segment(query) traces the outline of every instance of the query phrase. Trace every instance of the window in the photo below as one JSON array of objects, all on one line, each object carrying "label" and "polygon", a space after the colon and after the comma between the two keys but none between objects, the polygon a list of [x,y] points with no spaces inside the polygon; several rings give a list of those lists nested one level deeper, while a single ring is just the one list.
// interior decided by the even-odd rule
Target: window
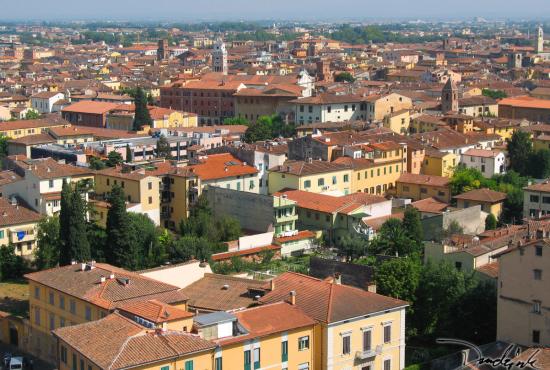
[{"label": "window", "polygon": [[533,330],[532,333],[532,342],[537,344],[540,343],[540,331],[538,330]]},{"label": "window", "polygon": [[462,262],[456,261],[455,264],[455,268],[460,271],[462,268]]},{"label": "window", "polygon": [[148,204],[152,204],[153,200],[153,199],[150,195],[148,198]]},{"label": "window", "polygon": [[0,230],[0,239],[3,239],[4,237],[4,230]]},{"label": "window", "polygon": [[541,301],[536,300],[534,301],[533,302],[533,313],[540,314],[541,312]]},{"label": "window", "polygon": [[543,247],[541,246],[536,246],[535,251],[536,256],[542,256],[543,254]]},{"label": "window", "polygon": [[533,271],[534,275],[534,279],[537,280],[541,280],[542,278],[542,270],[538,269],[534,269]]},{"label": "window", "polygon": [[254,348],[254,369],[258,369],[260,368],[261,354],[260,348]]},{"label": "window", "polygon": [[301,351],[308,349],[309,349],[309,336],[303,336],[305,337],[300,337],[298,340],[298,350]]},{"label": "window", "polygon": [[215,359],[215,370],[222,370],[223,368],[223,366],[222,357],[218,357],[216,358]]},{"label": "window", "polygon": [[384,370],[391,370],[391,360],[389,359],[385,360],[384,361]]},{"label": "window", "polygon": [[426,194],[427,192],[427,188],[421,188],[420,191],[421,193]]},{"label": "window", "polygon": [[329,105],[327,108],[327,112],[330,113],[331,113],[331,108],[333,108]]},{"label": "window", "polygon": [[530,195],[530,202],[534,203],[538,203],[539,201],[539,196],[534,195]]},{"label": "window", "polygon": [[54,180],[49,180],[49,188],[53,188],[54,186]]},{"label": "window", "polygon": [[87,321],[91,321],[92,318],[91,307],[87,306],[85,308],[85,318]]},{"label": "window", "polygon": [[54,299],[54,294],[53,292],[49,292],[49,303],[50,305],[54,305],[55,304]]},{"label": "window", "polygon": [[288,341],[286,340],[281,342],[281,351],[282,355],[281,357],[281,361],[284,362],[288,361]]},{"label": "window", "polygon": [[152,182],[148,182],[148,190],[152,190],[153,183]]},{"label": "window", "polygon": [[70,312],[73,314],[77,313],[76,312],[76,303],[75,301],[71,299],[70,302]]},{"label": "window", "polygon": [[324,178],[319,178],[318,181],[318,186],[324,186]]},{"label": "window", "polygon": [[65,319],[62,317],[60,317],[60,327],[65,327]]},{"label": "window", "polygon": [[73,353],[72,356],[72,370],[77,370],[77,359],[76,354]]},{"label": "window", "polygon": [[337,184],[337,178],[338,177],[334,176],[332,178],[332,184],[335,185]]},{"label": "window", "polygon": [[40,324],[40,310],[39,308],[35,308],[35,323],[38,327]]},{"label": "window", "polygon": [[371,350],[372,342],[372,332],[369,328],[369,330],[364,330],[363,333],[363,351],[367,351]]},{"label": "window", "polygon": [[311,188],[311,182],[310,180],[306,180],[305,182],[304,180],[304,188],[309,189],[307,188]]},{"label": "window", "polygon": [[64,310],[65,308],[65,300],[64,296],[60,295],[59,298],[59,307]]},{"label": "window", "polygon": [[343,179],[344,183],[350,182],[349,181],[349,174],[348,176],[347,174],[343,176]]},{"label": "window", "polygon": [[52,313],[50,313],[49,316],[49,326],[50,330],[54,330],[55,328],[55,315]]},{"label": "window", "polygon": [[544,196],[543,195],[542,202],[546,204],[550,204],[550,197]]},{"label": "window", "polygon": [[349,335],[347,335],[342,337],[342,353],[343,355],[347,355],[350,354],[351,350],[351,336]]},{"label": "window", "polygon": [[84,361],[83,359],[80,359],[80,370],[85,370],[85,366]]},{"label": "window", "polygon": [[344,105],[344,111],[347,112],[348,110],[348,105]]},{"label": "window", "polygon": [[34,290],[34,295],[35,299],[40,299],[40,289],[39,287],[35,287]]},{"label": "window", "polygon": [[60,357],[61,361],[65,364],[67,364],[67,348],[65,346],[61,346],[60,349]]},{"label": "window", "polygon": [[193,370],[194,364],[193,365],[193,360],[189,360],[185,362],[185,370]]},{"label": "window", "polygon": [[245,350],[244,353],[244,370],[250,370],[251,368],[251,351],[249,350]]},{"label": "window", "polygon": [[384,338],[384,343],[388,343],[391,342],[391,325],[385,325],[383,335],[384,335],[383,340]]},{"label": "window", "polygon": [[240,191],[241,189],[241,184],[239,181],[237,184],[237,190]]}]

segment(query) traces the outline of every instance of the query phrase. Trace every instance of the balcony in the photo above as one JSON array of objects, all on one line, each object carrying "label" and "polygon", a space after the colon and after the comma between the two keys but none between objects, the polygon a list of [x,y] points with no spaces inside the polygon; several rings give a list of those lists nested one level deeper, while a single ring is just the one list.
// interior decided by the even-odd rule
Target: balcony
[{"label": "balcony", "polygon": [[356,354],[356,359],[360,360],[364,360],[375,357],[376,356],[382,353],[382,347],[383,346],[379,345],[374,348],[364,351],[357,351]]}]

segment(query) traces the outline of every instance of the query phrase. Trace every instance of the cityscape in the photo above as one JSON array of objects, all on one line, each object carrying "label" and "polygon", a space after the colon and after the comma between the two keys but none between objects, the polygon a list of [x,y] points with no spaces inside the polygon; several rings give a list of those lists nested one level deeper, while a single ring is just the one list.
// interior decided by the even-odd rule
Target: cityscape
[{"label": "cityscape", "polygon": [[550,22],[542,18],[550,9],[545,1],[527,0],[522,4],[464,1],[454,13],[448,4],[422,0],[416,6],[401,0],[388,4],[344,0],[338,5],[321,1],[253,3],[211,0],[196,4],[167,0],[153,4],[98,1],[84,4],[62,0],[41,14],[28,11],[43,4],[34,1],[0,5],[0,370],[485,370],[550,369],[550,36]]}]

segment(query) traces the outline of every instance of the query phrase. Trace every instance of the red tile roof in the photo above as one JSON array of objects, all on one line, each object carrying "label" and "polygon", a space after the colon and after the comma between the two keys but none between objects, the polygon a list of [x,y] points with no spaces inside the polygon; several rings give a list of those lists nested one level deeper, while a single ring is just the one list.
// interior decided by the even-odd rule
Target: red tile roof
[{"label": "red tile roof", "polygon": [[211,155],[201,160],[201,163],[184,167],[183,170],[190,172],[198,176],[202,181],[249,175],[253,175],[259,172],[255,167],[248,165],[228,153],[223,154],[217,154]]},{"label": "red tile roof", "polygon": [[156,300],[150,300],[146,301],[139,301],[126,304],[119,307],[119,311],[124,311],[150,321],[157,324],[167,322],[193,317],[193,314],[184,310],[177,308]]},{"label": "red tile roof", "polygon": [[[349,286],[337,284],[317,279],[309,276],[291,272],[286,272],[273,279],[275,289],[267,293],[258,302],[266,304],[288,300],[290,291],[296,291],[296,305],[310,317],[324,323],[331,323],[394,309],[403,308],[409,306],[407,302],[373,293]],[[266,287],[270,286],[269,282]]]},{"label": "red tile roof", "polygon": [[358,193],[346,195],[338,197],[299,190],[286,190],[274,195],[286,195],[288,199],[296,201],[298,207],[326,213],[340,213],[349,214],[362,207],[369,204],[384,202],[387,200],[383,197],[364,193]]},{"label": "red tile roof", "polygon": [[522,96],[518,97],[510,98],[505,98],[499,101],[498,105],[507,106],[511,106],[519,108],[540,109],[550,109],[550,100],[543,99],[539,99],[527,96]]},{"label": "red tile roof", "polygon": [[396,182],[399,183],[413,184],[433,186],[440,187],[447,187],[450,182],[450,178],[438,176],[427,175],[407,173],[403,173]]},{"label": "red tile roof", "polygon": [[105,114],[110,111],[118,107],[121,104],[115,103],[106,102],[86,101],[80,101],[62,109],[63,112],[68,112],[88,114]]},{"label": "red tile roof", "polygon": [[507,197],[506,193],[499,192],[486,188],[481,189],[476,189],[457,195],[452,198],[456,199],[467,200],[482,202],[493,203],[499,203],[504,201]]}]

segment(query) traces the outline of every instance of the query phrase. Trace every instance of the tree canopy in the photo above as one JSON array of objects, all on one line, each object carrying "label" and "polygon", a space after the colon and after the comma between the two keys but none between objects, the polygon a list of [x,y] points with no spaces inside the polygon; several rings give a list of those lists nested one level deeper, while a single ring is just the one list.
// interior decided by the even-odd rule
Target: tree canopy
[{"label": "tree canopy", "polygon": [[351,83],[355,82],[355,79],[351,73],[347,72],[342,72],[338,74],[337,74],[334,79],[337,82],[347,82]]},{"label": "tree canopy", "polygon": [[149,111],[147,107],[148,101],[147,97],[142,88],[138,87],[136,90],[134,98],[135,108],[135,115],[134,119],[133,126],[134,131],[140,131],[143,126],[147,125],[152,126],[152,119]]}]

